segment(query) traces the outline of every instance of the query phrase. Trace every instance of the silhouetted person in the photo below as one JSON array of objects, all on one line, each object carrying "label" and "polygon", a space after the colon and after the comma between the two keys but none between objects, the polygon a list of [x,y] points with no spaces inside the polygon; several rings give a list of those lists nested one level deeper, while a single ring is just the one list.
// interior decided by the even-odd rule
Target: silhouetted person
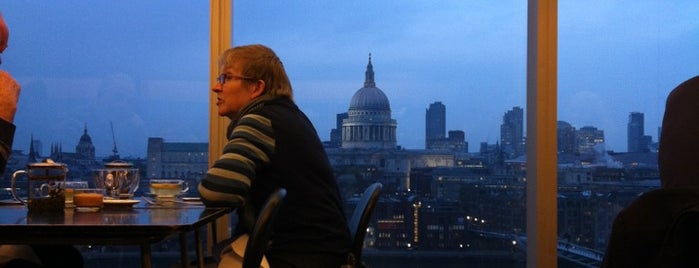
[{"label": "silhouetted person", "polygon": [[699,202],[699,75],[680,84],[668,95],[663,119],[659,145],[658,162],[660,174],[661,188],[645,193],[618,214],[614,222],[601,268],[615,267],[661,267],[668,264],[668,260],[658,257],[661,251],[668,232],[679,213]]}]

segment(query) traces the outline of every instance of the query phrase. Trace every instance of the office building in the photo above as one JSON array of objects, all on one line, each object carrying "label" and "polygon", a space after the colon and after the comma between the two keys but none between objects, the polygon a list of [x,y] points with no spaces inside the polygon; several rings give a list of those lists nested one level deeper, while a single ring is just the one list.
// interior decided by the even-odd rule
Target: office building
[{"label": "office building", "polygon": [[148,138],[147,157],[147,170],[146,175],[148,179],[182,179],[189,180],[191,185],[197,185],[190,182],[198,182],[208,170],[208,143],[174,142],[165,142],[163,138],[152,137]]},{"label": "office building", "polygon": [[507,111],[503,117],[503,121],[500,128],[500,145],[506,158],[509,159],[524,155],[525,151],[525,142],[523,132],[524,128],[523,111],[522,107],[514,107],[509,111]]},{"label": "office building", "polygon": [[644,134],[644,114],[639,112],[631,112],[629,116],[629,121],[627,125],[627,151],[632,153],[639,152],[649,152],[651,143],[651,137]]},{"label": "office building", "polygon": [[[595,127],[590,126],[586,126],[579,129],[576,133],[576,151],[581,154],[595,154],[600,146],[604,147],[605,138],[604,137],[604,130],[599,130]],[[605,148],[601,148],[602,150]]]},{"label": "office building", "polygon": [[575,153],[576,146],[575,141],[576,129],[571,125],[567,122],[563,121],[557,121],[557,152],[562,153]]},{"label": "office building", "polygon": [[446,138],[445,136],[446,126],[446,106],[438,101],[439,102],[432,103],[426,111],[425,139],[425,149],[434,149],[437,142]]}]

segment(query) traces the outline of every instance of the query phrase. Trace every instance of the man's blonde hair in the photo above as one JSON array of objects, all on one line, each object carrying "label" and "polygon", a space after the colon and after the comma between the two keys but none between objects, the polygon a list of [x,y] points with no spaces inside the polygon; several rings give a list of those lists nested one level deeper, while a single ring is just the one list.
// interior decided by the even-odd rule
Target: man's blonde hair
[{"label": "man's blonde hair", "polygon": [[241,75],[250,78],[257,80],[263,80],[265,83],[265,91],[263,95],[274,97],[283,96],[293,100],[292,86],[281,61],[273,50],[263,45],[257,44],[252,45],[238,46],[225,50],[219,59],[219,66],[222,70],[228,68],[235,68],[241,70]]}]

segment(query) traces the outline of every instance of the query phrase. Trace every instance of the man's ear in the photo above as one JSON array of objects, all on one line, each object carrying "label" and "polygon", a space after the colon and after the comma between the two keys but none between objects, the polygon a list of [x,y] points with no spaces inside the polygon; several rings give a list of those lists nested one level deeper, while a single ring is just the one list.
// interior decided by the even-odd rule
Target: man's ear
[{"label": "man's ear", "polygon": [[252,99],[256,98],[260,96],[265,92],[266,86],[264,80],[258,80],[257,82],[256,80],[251,97]]}]

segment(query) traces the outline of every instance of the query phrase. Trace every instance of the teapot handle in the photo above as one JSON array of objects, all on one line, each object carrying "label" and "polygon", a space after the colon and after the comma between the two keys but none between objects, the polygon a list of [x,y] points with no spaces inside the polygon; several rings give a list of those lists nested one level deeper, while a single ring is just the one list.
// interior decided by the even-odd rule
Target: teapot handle
[{"label": "teapot handle", "polygon": [[182,188],[182,191],[180,192],[185,193],[189,190],[190,186],[188,182],[185,181],[183,182],[185,186],[183,190]]},{"label": "teapot handle", "polygon": [[27,172],[24,170],[18,170],[13,173],[11,181],[11,192],[15,200],[21,202],[22,204],[26,204],[26,201],[19,196],[16,191],[16,177],[21,174],[25,174],[26,176]]}]

